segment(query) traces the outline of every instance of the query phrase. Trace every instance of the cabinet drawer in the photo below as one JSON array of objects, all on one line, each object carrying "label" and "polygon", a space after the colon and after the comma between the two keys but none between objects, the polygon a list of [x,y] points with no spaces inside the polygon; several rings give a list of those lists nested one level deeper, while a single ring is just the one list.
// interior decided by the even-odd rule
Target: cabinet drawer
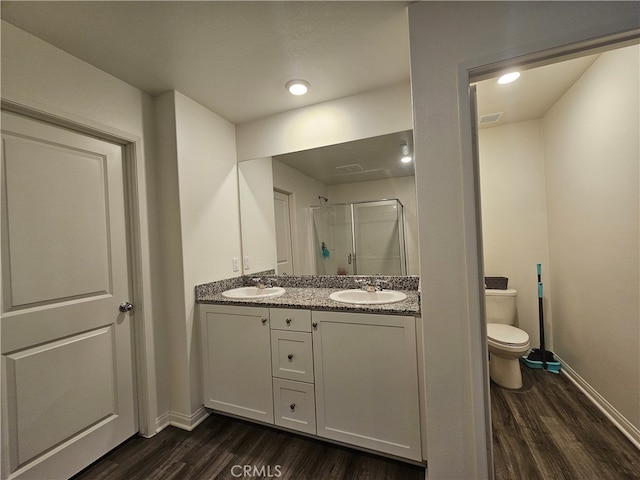
[{"label": "cabinet drawer", "polygon": [[307,332],[311,332],[311,313],[309,310],[291,309],[279,309],[275,308],[270,310],[270,320],[272,329]]},{"label": "cabinet drawer", "polygon": [[314,379],[313,370],[313,361],[312,340],[311,333],[271,330],[271,337],[272,371],[274,377],[313,383]]},{"label": "cabinet drawer", "polygon": [[314,395],[314,384],[274,378],[273,383],[275,415],[275,424],[281,426],[295,430],[311,434],[316,434],[315,400]]}]

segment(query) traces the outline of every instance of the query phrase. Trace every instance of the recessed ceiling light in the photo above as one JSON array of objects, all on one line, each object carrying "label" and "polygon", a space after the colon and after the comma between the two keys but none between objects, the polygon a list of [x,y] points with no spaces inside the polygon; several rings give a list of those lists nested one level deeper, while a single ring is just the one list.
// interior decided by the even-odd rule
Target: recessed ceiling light
[{"label": "recessed ceiling light", "polygon": [[520,74],[519,72],[511,72],[501,76],[498,80],[499,85],[500,84],[507,84],[512,82],[519,78]]},{"label": "recessed ceiling light", "polygon": [[410,153],[409,147],[405,144],[403,144],[402,146],[401,144],[402,155],[403,155],[400,160],[403,163],[408,163],[412,161],[412,157]]},{"label": "recessed ceiling light", "polygon": [[285,88],[292,94],[297,96],[306,94],[310,86],[309,82],[299,79],[291,80],[286,83]]}]

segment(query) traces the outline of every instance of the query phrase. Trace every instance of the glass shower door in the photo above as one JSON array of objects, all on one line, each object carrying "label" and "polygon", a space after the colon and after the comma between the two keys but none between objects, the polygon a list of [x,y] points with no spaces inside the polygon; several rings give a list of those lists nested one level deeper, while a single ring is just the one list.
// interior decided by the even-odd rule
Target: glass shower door
[{"label": "glass shower door", "polygon": [[382,200],[354,204],[353,208],[355,239],[355,250],[357,257],[357,274],[362,275],[406,275],[406,265],[404,248],[403,207],[401,203],[396,200]]},{"label": "glass shower door", "polygon": [[317,275],[351,275],[355,273],[355,261],[353,249],[353,226],[351,205],[328,205],[312,208],[312,220],[314,244],[314,256]]}]

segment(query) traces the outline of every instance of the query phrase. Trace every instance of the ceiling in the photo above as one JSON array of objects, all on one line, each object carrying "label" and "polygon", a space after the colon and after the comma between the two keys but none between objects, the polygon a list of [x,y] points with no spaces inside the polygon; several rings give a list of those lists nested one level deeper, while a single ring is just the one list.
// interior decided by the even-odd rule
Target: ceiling
[{"label": "ceiling", "polygon": [[409,130],[355,141],[276,156],[273,158],[327,185],[331,185],[414,175],[414,163],[403,163],[399,161],[402,156],[402,146],[406,144],[411,154],[413,142],[413,132]]},{"label": "ceiling", "polygon": [[[240,124],[285,111],[409,81],[408,1],[310,1],[304,2],[252,1],[2,1],[1,18],[153,96],[174,88],[235,124]],[[491,79],[477,83],[479,116],[504,112],[498,123],[481,124],[481,128],[541,117],[584,72],[597,57],[590,56],[524,71],[517,82],[503,86]],[[287,163],[316,165],[320,156],[326,160],[325,171],[312,173],[327,183],[379,178],[408,172],[408,167],[382,167],[381,155],[396,162],[402,138],[389,136],[282,157]],[[311,90],[303,97],[290,96],[283,86],[291,78],[303,78],[310,82]],[[356,163],[370,174],[343,172],[337,175],[334,167]]]},{"label": "ceiling", "polygon": [[[235,124],[240,124],[280,112],[409,81],[409,46],[406,8],[410,1],[313,1],[301,2],[277,1],[2,1],[1,18],[154,96],[171,89],[179,91]],[[524,76],[514,84],[498,91],[494,82],[486,81],[479,84],[479,115],[504,111],[503,122],[540,117],[591,64],[586,58],[544,68],[549,71]],[[311,90],[303,97],[293,97],[285,91],[284,84],[292,78],[303,78],[311,83]]]},{"label": "ceiling", "polygon": [[[476,83],[477,91],[478,115],[481,128],[528,120],[541,118],[582,75],[597,58],[596,54],[529,69],[522,69],[520,78],[512,83],[503,85],[498,84],[496,77]],[[503,113],[498,123],[482,123],[482,116]]]},{"label": "ceiling", "polygon": [[[2,1],[1,18],[32,34],[154,96],[172,89],[177,90],[235,124],[239,124],[276,113],[409,81],[409,56],[407,2],[397,1],[350,2],[334,1],[289,2],[201,1],[70,1]],[[294,97],[285,90],[284,83],[293,78],[303,78],[312,84],[309,93],[303,97]]]}]

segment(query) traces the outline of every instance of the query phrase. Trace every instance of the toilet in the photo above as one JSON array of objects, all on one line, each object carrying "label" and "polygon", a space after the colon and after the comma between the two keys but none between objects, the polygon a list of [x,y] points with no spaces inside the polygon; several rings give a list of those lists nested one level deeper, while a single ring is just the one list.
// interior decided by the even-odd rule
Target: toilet
[{"label": "toilet", "polygon": [[488,349],[490,354],[489,369],[491,378],[496,384],[509,389],[518,389],[522,387],[522,377],[519,358],[527,353],[530,348],[529,335],[524,331],[514,326],[515,321],[517,292],[515,289],[498,290],[492,289],[485,289]]}]

